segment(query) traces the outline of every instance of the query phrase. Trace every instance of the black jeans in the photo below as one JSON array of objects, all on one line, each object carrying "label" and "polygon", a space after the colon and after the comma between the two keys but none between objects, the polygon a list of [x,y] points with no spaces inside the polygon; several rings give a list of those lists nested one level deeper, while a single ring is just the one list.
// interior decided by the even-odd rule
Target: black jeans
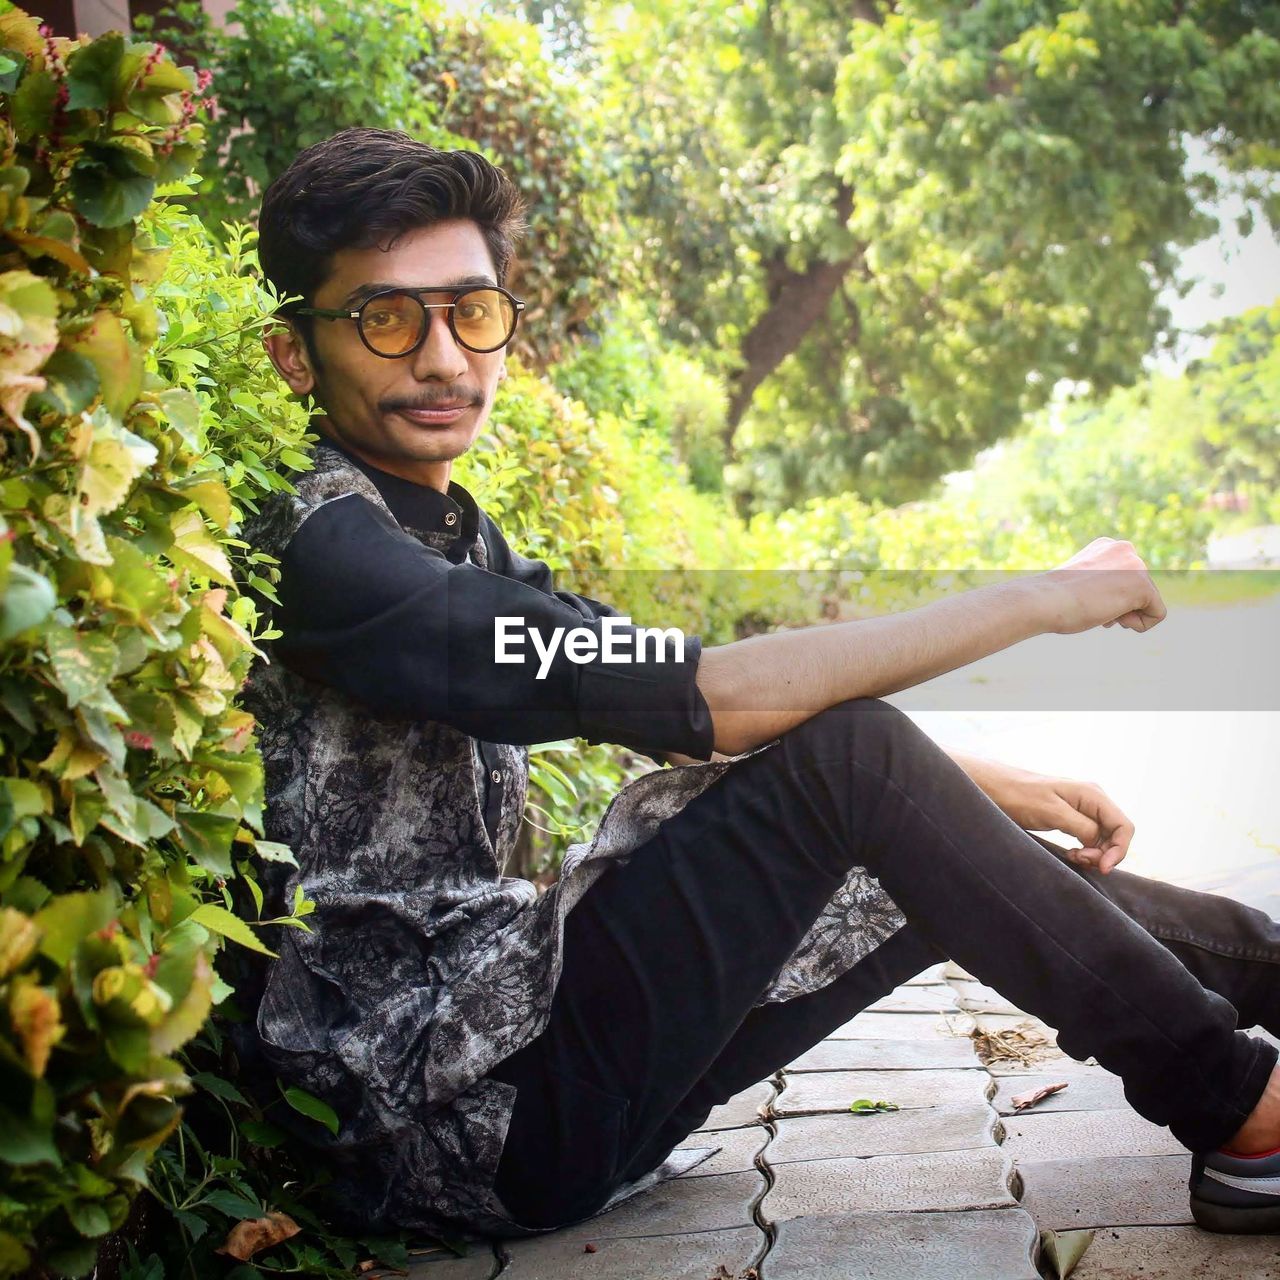
[{"label": "black jeans", "polygon": [[[594,1213],[618,1185],[656,1167],[720,1102],[785,1065],[875,1000],[932,963],[948,957],[1059,1031],[1059,1046],[1074,1059],[1092,1056],[1122,1079],[1131,1106],[1194,1151],[1225,1144],[1254,1108],[1277,1060],[1276,1047],[1236,1027],[1280,1028],[1280,923],[1226,897],[1182,889],[1118,870],[1106,876],[1065,861],[1062,848],[1023,831],[905,714],[881,699],[861,698],[840,703],[788,731],[766,750],[735,763],[623,863],[604,873],[566,918],[564,966],[545,1031],[491,1073],[519,1090],[494,1189],[516,1221],[535,1228],[563,1225]],[[840,978],[812,994],[760,1005],[756,1003],[853,865],[868,868],[908,922]]]}]

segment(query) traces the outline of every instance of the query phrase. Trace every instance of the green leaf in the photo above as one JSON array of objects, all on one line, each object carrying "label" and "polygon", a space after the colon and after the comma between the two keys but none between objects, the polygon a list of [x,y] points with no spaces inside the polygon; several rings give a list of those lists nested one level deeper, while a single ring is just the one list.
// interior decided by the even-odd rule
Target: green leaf
[{"label": "green leaf", "polygon": [[116,645],[110,637],[102,633],[76,631],[69,628],[55,627],[50,630],[46,647],[56,682],[66,696],[68,706],[74,708],[103,688],[113,675],[117,652]]},{"label": "green leaf", "polygon": [[194,1084],[221,1099],[241,1104],[247,1105],[246,1099],[238,1089],[228,1081],[210,1073],[203,1072],[194,1074],[190,1078]]},{"label": "green leaf", "polygon": [[322,1123],[335,1137],[339,1131],[339,1119],[332,1107],[300,1088],[291,1087],[283,1091],[285,1099],[292,1108],[301,1114]]},{"label": "green leaf", "polygon": [[203,1197],[199,1204],[206,1204],[236,1220],[252,1219],[262,1216],[263,1210],[260,1204],[230,1190],[218,1189]]},{"label": "green leaf", "polygon": [[7,53],[0,53],[0,93],[11,94],[16,87],[23,68],[24,62]]},{"label": "green leaf", "polygon": [[899,1104],[880,1100],[863,1099],[855,1100],[848,1109],[855,1114],[871,1114],[898,1111],[900,1108]]},{"label": "green leaf", "polygon": [[40,1163],[61,1164],[61,1158],[54,1144],[51,1126],[44,1125],[30,1117],[13,1112],[0,1104],[0,1159],[14,1165],[26,1165]]},{"label": "green leaf", "polygon": [[60,347],[45,364],[40,371],[47,384],[44,390],[35,394],[30,401],[30,405],[70,417],[81,412],[91,404],[99,390],[99,374],[93,362],[79,353]]},{"label": "green leaf", "polygon": [[52,611],[56,602],[56,596],[52,584],[40,574],[24,565],[15,563],[11,567],[8,584],[0,601],[0,641],[8,640],[43,621]]},{"label": "green leaf", "polygon": [[286,844],[258,839],[254,839],[254,852],[265,861],[284,863],[297,868],[298,864],[290,847]]},{"label": "green leaf", "polygon": [[135,220],[151,201],[156,186],[152,172],[140,168],[140,155],[134,149],[113,144],[86,144],[81,157],[72,168],[71,191],[77,210],[88,221],[102,228],[120,227]]},{"label": "green leaf", "polygon": [[117,32],[109,32],[72,53],[68,58],[66,82],[69,94],[66,106],[69,110],[103,110],[110,104],[116,77],[124,52],[124,36]]},{"label": "green leaf", "polygon": [[248,1120],[241,1123],[239,1127],[242,1136],[252,1143],[265,1148],[270,1148],[278,1146],[286,1139],[287,1135],[284,1131],[267,1121]]},{"label": "green leaf", "polygon": [[274,957],[276,953],[267,948],[259,939],[248,924],[222,907],[211,903],[204,903],[188,918],[208,930],[254,951]]},{"label": "green leaf", "polygon": [[81,1201],[67,1204],[67,1214],[73,1225],[83,1236],[94,1238],[107,1234],[112,1228],[111,1219],[103,1205],[96,1202],[85,1202]]},{"label": "green leaf", "polygon": [[205,813],[179,807],[177,815],[178,829],[184,845],[195,862],[217,875],[228,877],[232,874],[231,847],[239,825],[238,819],[217,814]]},{"label": "green leaf", "polygon": [[41,931],[40,952],[60,966],[68,963],[75,949],[86,936],[104,928],[115,916],[118,907],[115,897],[108,889],[93,893],[87,892],[68,894],[54,899],[50,904],[35,915],[34,922]]},{"label": "green leaf", "polygon": [[47,136],[52,123],[53,111],[60,87],[54,77],[44,70],[30,70],[22,79],[11,99],[11,114],[14,127],[20,141],[27,141],[33,138]]}]

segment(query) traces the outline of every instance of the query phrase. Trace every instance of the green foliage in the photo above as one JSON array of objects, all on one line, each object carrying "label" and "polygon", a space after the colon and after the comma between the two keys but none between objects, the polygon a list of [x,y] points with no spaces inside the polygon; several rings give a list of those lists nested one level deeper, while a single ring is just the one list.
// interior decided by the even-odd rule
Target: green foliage
[{"label": "green foliage", "polygon": [[[1280,14],[1275,7],[1067,0],[1029,6],[986,0],[959,10],[927,0],[832,5],[819,0],[693,6],[647,0],[587,6],[600,59],[599,94],[622,142],[621,194],[642,262],[642,286],[667,334],[728,376],[735,468],[728,480],[757,509],[781,510],[815,494],[849,491],[895,504],[919,497],[1047,403],[1062,379],[1103,394],[1136,378],[1146,353],[1166,340],[1170,318],[1158,295],[1178,280],[1179,250],[1217,230],[1198,203],[1234,188],[1248,211],[1280,221],[1274,178],[1280,126]],[[1228,176],[1189,171],[1187,140],[1200,138]]]},{"label": "green foliage", "polygon": [[1202,432],[1201,459],[1209,474],[1209,484],[1213,489],[1238,490],[1265,500],[1280,498],[1280,330],[1280,301],[1217,325],[1218,336],[1211,353],[1191,368],[1196,397],[1187,418]]},{"label": "green foliage", "polygon": [[[411,57],[422,97],[438,104],[438,123],[458,145],[478,150],[503,169],[520,190],[528,207],[529,234],[520,246],[507,284],[531,304],[513,350],[535,369],[567,357],[578,340],[591,332],[597,312],[618,290],[626,274],[618,204],[616,151],[607,145],[606,129],[588,84],[565,74],[555,58],[545,53],[539,31],[524,20],[434,6],[420,6],[418,45]],[[423,140],[446,146],[428,131]]]},{"label": "green foliage", "polygon": [[100,1240],[122,1224],[157,1147],[175,1130],[191,1083],[178,1056],[224,992],[212,963],[225,938],[262,947],[257,928],[229,914],[226,883],[249,864],[261,825],[262,777],[249,717],[232,703],[252,655],[255,612],[233,580],[236,511],[267,488],[210,452],[200,394],[176,374],[180,349],[198,363],[199,334],[188,332],[166,352],[154,296],[178,213],[162,207],[145,230],[138,221],[160,187],[186,174],[202,145],[199,81],[146,42],[45,38],[27,15],[13,10],[0,18],[7,91],[0,106],[0,537],[0,697],[7,723],[0,769],[0,1190],[6,1204],[0,1274],[15,1274],[31,1262],[70,1276],[89,1272]]},{"label": "green foliage", "polygon": [[171,43],[212,72],[218,109],[209,123],[209,145],[202,168],[201,216],[216,230],[226,221],[255,219],[261,193],[302,148],[350,126],[403,129],[417,134],[432,128],[441,96],[424,95],[409,65],[425,24],[439,12],[432,0],[380,0],[376,12],[330,0],[302,0],[281,6],[268,0],[240,0],[228,17],[231,29],[215,25],[197,2],[181,0],[155,23],[144,17],[134,23]]}]

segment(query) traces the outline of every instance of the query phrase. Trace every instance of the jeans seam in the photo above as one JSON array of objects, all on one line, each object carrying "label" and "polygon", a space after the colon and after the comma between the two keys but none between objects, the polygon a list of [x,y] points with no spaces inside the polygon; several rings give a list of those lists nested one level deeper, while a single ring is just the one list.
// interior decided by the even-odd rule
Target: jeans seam
[{"label": "jeans seam", "polygon": [[1196,936],[1177,930],[1155,925],[1149,925],[1133,916],[1148,932],[1162,940],[1177,941],[1214,955],[1230,959],[1238,959],[1280,965],[1280,957],[1244,948],[1229,948],[1202,942]]},{"label": "jeans seam", "polygon": [[[794,772],[817,772],[832,764],[860,770],[895,791],[906,800],[949,846],[988,886],[1073,964],[1106,989],[1112,990],[1102,977],[1069,950],[989,879],[983,870],[969,859],[965,852],[897,782],[847,755],[843,755],[798,769]],[[1123,996],[1117,995],[1118,1001],[1149,1026],[1177,1052],[1185,1057],[1186,1050],[1142,1010],[1131,1004]],[[1197,1065],[1192,1066],[1209,1096],[1220,1100],[1238,1113],[1244,1114],[1239,1103],[1225,1098]],[[1041,846],[1032,841],[1038,851],[1047,853]]]}]

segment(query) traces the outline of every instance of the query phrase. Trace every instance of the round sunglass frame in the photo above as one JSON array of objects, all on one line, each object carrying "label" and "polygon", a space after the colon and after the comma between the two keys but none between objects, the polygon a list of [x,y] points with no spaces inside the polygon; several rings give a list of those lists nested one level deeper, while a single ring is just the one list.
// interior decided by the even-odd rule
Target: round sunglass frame
[{"label": "round sunglass frame", "polygon": [[[293,309],[292,314],[334,319],[349,319],[356,322],[357,331],[364,346],[373,354],[385,359],[398,359],[412,354],[421,348],[430,333],[430,309],[447,308],[447,324],[455,342],[464,349],[477,354],[487,354],[500,350],[510,344],[516,334],[521,316],[527,304],[502,286],[485,284],[455,288],[445,287],[393,288],[382,290],[370,295],[355,310],[299,307]],[[413,298],[422,309],[421,333],[415,343],[404,351],[391,353],[378,350],[369,340],[364,330],[363,311],[371,304],[389,295],[402,295]],[[497,291],[512,304],[511,330],[503,341],[493,346],[483,348],[474,346],[459,335],[455,319],[457,305],[467,294]],[[426,303],[420,295],[432,293],[453,293],[453,298],[448,303]]]}]

